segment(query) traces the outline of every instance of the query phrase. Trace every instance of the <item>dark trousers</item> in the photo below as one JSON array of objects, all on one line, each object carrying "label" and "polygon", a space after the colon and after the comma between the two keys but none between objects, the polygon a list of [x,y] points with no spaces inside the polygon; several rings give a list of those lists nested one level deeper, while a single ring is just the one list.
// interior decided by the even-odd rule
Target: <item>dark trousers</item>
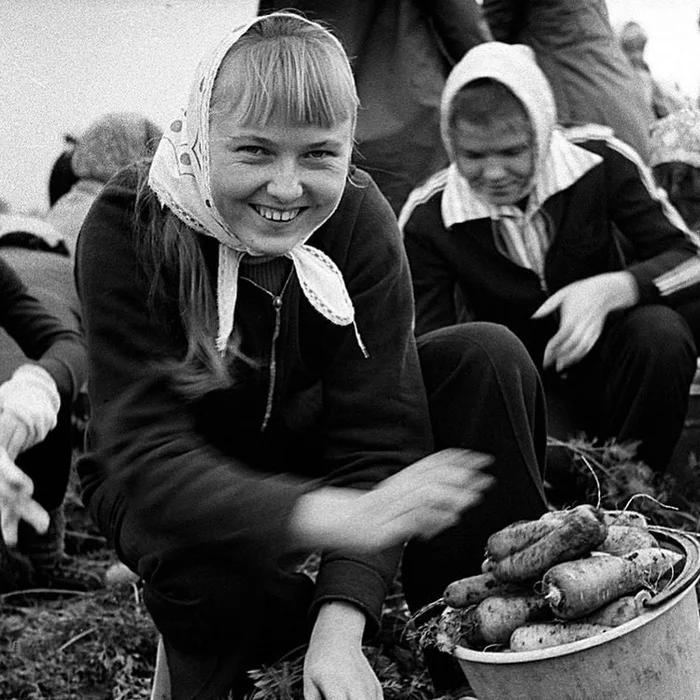
[{"label": "dark trousers", "polygon": [[[473,323],[443,329],[419,338],[419,349],[437,447],[462,446],[492,454],[495,458],[492,469],[498,480],[482,503],[466,514],[459,525],[427,542],[412,542],[406,549],[401,580],[412,612],[441,596],[446,585],[455,579],[480,570],[486,539],[494,531],[519,518],[536,518],[546,509],[540,476],[545,450],[546,434],[544,397],[537,372],[522,344],[505,328],[489,324]],[[154,578],[160,592],[146,586],[146,602],[165,640],[174,700],[214,699],[234,687],[235,697],[243,697],[246,686],[245,670],[293,648],[308,637],[306,615],[313,591],[308,579],[286,576],[267,582],[264,590],[248,581],[243,571],[237,582],[230,572],[217,571],[215,564],[190,561],[186,571],[172,569],[162,562]],[[236,608],[239,621],[230,631],[227,644],[216,651],[189,652],[175,642],[201,634],[222,634],[210,628],[211,619],[230,619],[234,611],[227,608]],[[455,665],[442,676],[436,671],[436,684],[451,685],[452,673],[463,682],[463,677]],[[185,615],[188,604],[204,610],[201,629],[191,623],[192,613]],[[177,590],[182,594],[188,590],[190,600],[176,602],[164,592]],[[178,619],[189,619],[185,627],[178,629]]]},{"label": "dark trousers", "polygon": [[[430,540],[409,542],[403,557],[402,582],[407,603],[412,613],[440,598],[449,582],[480,572],[488,535],[517,520],[537,518],[547,509],[541,481],[546,445],[546,424],[544,395],[537,371],[524,347],[516,337],[500,325],[473,322],[437,330],[419,338],[420,357],[430,406],[436,449],[454,446],[471,448],[495,456],[491,471],[496,477],[495,485],[479,505],[465,513],[460,523]],[[464,684],[464,677],[453,657],[429,650],[425,657],[437,692],[445,692]]]},{"label": "dark trousers", "polygon": [[34,484],[33,498],[43,507],[50,511],[60,506],[63,502],[68,486],[72,460],[72,421],[70,401],[63,400],[58,414],[56,427],[49,433],[43,441],[19,455],[16,463],[32,480]]},{"label": "dark trousers", "polygon": [[613,437],[619,442],[639,442],[637,457],[659,473],[665,471],[683,428],[688,407],[689,390],[696,370],[697,353],[691,325],[683,314],[661,304],[636,307],[611,319],[597,344],[583,361],[566,372],[564,378],[550,371],[543,375],[549,406],[550,434],[562,440],[583,432],[602,441]]}]

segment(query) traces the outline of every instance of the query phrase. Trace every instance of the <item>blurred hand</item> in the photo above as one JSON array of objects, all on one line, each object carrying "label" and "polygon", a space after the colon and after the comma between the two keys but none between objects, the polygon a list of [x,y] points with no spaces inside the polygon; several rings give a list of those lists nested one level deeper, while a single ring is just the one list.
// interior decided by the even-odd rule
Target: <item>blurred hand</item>
[{"label": "blurred hand", "polygon": [[588,354],[599,338],[608,315],[611,311],[632,307],[638,300],[638,290],[636,281],[630,273],[624,271],[598,275],[572,283],[561,289],[547,299],[533,315],[533,319],[542,318],[558,310],[560,319],[558,331],[550,340],[545,349],[543,363],[544,369],[553,366],[559,372],[580,361]]},{"label": "blurred hand", "polygon": [[425,457],[378,484],[373,490],[365,492],[352,489],[322,488],[301,498],[292,517],[292,532],[298,543],[311,548],[343,548],[362,551],[377,551],[406,541],[414,537],[429,538],[457,523],[463,511],[481,501],[484,493],[493,483],[493,477],[481,471],[493,461],[489,456],[464,449],[450,448]]},{"label": "blurred hand", "polygon": [[4,448],[0,447],[0,529],[5,543],[9,546],[16,546],[18,536],[18,525],[20,520],[26,521],[41,535],[47,531],[49,524],[49,514],[35,501],[31,497],[34,486],[32,480],[20,469],[13,462]]}]

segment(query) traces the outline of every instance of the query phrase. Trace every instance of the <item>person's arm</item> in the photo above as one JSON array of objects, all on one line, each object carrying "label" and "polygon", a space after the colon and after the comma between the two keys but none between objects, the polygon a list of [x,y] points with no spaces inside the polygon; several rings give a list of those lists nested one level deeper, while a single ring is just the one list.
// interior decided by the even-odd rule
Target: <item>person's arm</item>
[{"label": "person's arm", "polygon": [[573,282],[558,290],[543,303],[533,315],[535,319],[545,317],[555,312],[559,314],[559,328],[545,348],[543,367],[553,366],[560,372],[585,357],[599,338],[609,314],[643,303],[671,302],[689,293],[697,293],[700,289],[700,259],[695,241],[675,210],[669,205],[664,193],[656,187],[651,173],[634,151],[615,139],[596,146],[603,157],[604,179],[602,184],[606,210],[625,238],[634,258],[626,269],[598,274]]},{"label": "person's arm", "polygon": [[[326,459],[329,469],[326,484],[370,490],[364,498],[379,507],[387,523],[399,523],[404,518],[424,522],[422,535],[429,537],[449,524],[444,521],[431,533],[417,504],[446,502],[423,491],[443,481],[438,477],[447,457],[441,453],[416,460],[432,450],[432,437],[425,393],[414,340],[412,294],[408,266],[394,215],[374,184],[358,173],[355,177],[358,186],[331,220],[342,225],[340,231],[329,225],[309,242],[322,248],[340,265],[355,307],[357,327],[369,357],[362,356],[352,329],[330,329],[338,341],[323,344],[334,349],[324,356],[324,403],[328,427]],[[305,665],[305,696],[313,700],[324,697],[381,698],[381,690],[362,653],[362,640],[378,632],[382,604],[395,575],[402,548],[398,546],[373,554],[364,554],[337,547],[325,550],[319,570],[312,614],[316,616]],[[449,516],[453,518],[467,506],[470,490],[476,502],[485,483],[466,459],[458,471],[464,480],[458,489],[461,498],[468,498]],[[436,470],[434,480],[423,470],[430,465]],[[487,463],[480,454],[471,465]],[[351,236],[341,229],[351,227]],[[415,488],[403,489],[410,482]]]},{"label": "person's arm", "polygon": [[[426,400],[413,332],[413,300],[408,266],[393,212],[373,182],[365,174],[357,171],[339,209],[326,226],[308,241],[325,251],[341,269],[354,306],[357,328],[368,355],[363,357],[352,327],[328,327],[328,339],[322,344],[330,349],[323,356],[321,369],[327,445],[324,458],[329,486],[371,489],[381,481],[423,457],[432,450],[432,438]],[[376,632],[383,600],[394,576],[400,553],[400,547],[382,553],[360,557],[335,550],[326,553],[318,576],[315,609],[328,600],[341,599],[354,603],[363,609],[370,620],[369,632]]]},{"label": "person's arm", "polygon": [[674,303],[700,292],[700,261],[697,235],[690,232],[678,213],[670,204],[664,191],[656,185],[651,171],[631,149],[612,138],[605,152],[605,184],[609,208],[614,222],[632,246],[634,258],[626,269],[634,276],[638,290],[638,303]]},{"label": "person's arm", "polygon": [[455,65],[467,51],[477,45],[493,39],[490,29],[476,0],[422,0],[418,3],[426,16],[430,18],[435,32],[440,41],[441,46],[451,65]]},{"label": "person's arm", "polygon": [[46,370],[56,383],[57,388],[62,400],[73,401],[86,381],[87,367],[85,342],[83,336],[77,331],[68,327],[58,318],[49,312],[39,300],[31,294],[19,277],[7,263],[0,259],[0,297],[3,301],[0,307],[0,324],[8,334],[17,344],[27,358]]},{"label": "person's arm", "polygon": [[437,236],[449,235],[443,225],[438,204],[432,200],[413,210],[403,227],[403,240],[410,267],[416,311],[415,334],[419,336],[430,331],[457,323],[460,317],[460,310],[456,307],[455,294],[457,278],[434,241]]},{"label": "person's arm", "polygon": [[526,21],[529,8],[530,0],[483,0],[482,11],[491,32],[494,40],[509,43],[515,43],[520,32],[526,25]]}]

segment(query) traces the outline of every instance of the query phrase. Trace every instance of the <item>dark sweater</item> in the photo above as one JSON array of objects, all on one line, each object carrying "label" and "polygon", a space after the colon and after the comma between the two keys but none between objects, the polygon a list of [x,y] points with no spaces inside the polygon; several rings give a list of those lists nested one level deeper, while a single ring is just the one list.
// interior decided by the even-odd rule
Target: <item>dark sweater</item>
[{"label": "dark sweater", "polygon": [[[259,363],[257,367],[237,366],[236,387],[188,404],[176,396],[165,374],[154,367],[154,361],[183,356],[184,340],[176,302],[162,304],[155,315],[147,307],[148,282],[136,254],[131,219],[134,200],[133,178],[124,174],[105,188],[86,220],[79,238],[76,275],[88,340],[92,415],[88,436],[88,453],[79,466],[86,500],[102,529],[112,538],[122,558],[146,577],[160,557],[189,551],[230,561],[252,574],[290,551],[286,524],[297,499],[316,483],[365,489],[426,454],[432,448],[427,408],[412,332],[413,304],[408,268],[392,211],[368,176],[356,171],[336,212],[308,241],[329,255],[342,271],[355,309],[358,329],[370,357],[363,357],[352,326],[336,327],[308,304],[292,271],[276,316],[273,294],[241,276],[235,322],[243,337],[243,351]],[[376,625],[401,552],[398,548],[378,556],[348,556],[340,552],[326,552],[318,577],[316,604],[331,598],[355,602]],[[138,543],[120,541],[122,519],[136,519],[143,536]],[[199,240],[215,280],[218,242],[202,235]]]}]

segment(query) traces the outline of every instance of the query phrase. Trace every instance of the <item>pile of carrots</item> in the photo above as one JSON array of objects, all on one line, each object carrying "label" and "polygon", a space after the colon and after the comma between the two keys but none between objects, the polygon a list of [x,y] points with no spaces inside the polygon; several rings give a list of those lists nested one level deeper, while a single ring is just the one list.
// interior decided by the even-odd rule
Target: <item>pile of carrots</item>
[{"label": "pile of carrots", "polygon": [[438,624],[438,646],[446,650],[457,645],[484,651],[529,651],[576,641],[607,631],[636,617],[645,611],[645,602],[660,589],[681,563],[683,555],[661,546],[649,529],[644,515],[630,511],[605,511],[589,505],[582,505],[571,509],[546,513],[540,519],[517,522],[493,534],[488,540],[482,573],[449,583],[442,597],[446,606]]}]

